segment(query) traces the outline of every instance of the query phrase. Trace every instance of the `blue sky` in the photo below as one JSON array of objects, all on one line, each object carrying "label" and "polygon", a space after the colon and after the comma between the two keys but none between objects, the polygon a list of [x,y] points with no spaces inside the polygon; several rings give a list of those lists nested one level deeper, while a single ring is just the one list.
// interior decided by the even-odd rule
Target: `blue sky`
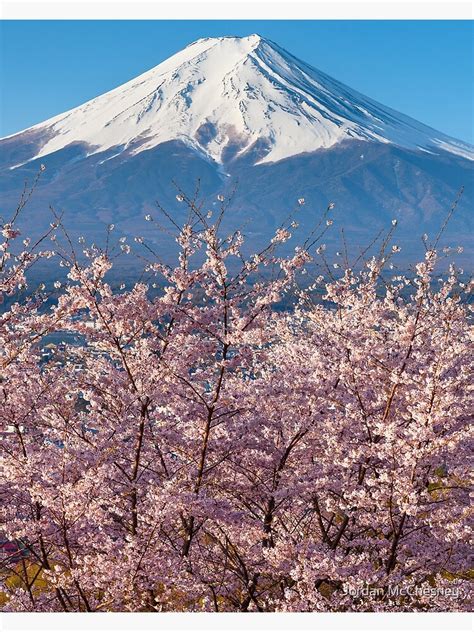
[{"label": "blue sky", "polygon": [[473,116],[473,56],[474,24],[470,21],[210,21],[1,21],[0,78],[2,89],[0,105],[0,136],[10,134],[78,105],[124,82],[154,66],[195,39],[207,36],[260,34],[273,40],[297,56],[368,96],[457,138],[474,143]]}]

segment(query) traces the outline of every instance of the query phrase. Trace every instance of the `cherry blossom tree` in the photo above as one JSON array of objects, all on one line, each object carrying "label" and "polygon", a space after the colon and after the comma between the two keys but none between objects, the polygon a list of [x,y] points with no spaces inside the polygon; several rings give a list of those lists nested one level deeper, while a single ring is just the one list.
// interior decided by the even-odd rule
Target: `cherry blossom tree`
[{"label": "cherry blossom tree", "polygon": [[[469,294],[473,287],[453,265],[443,280],[438,279],[436,247],[429,248],[411,276],[398,274],[393,265],[399,246],[391,246],[392,227],[377,256],[336,263],[335,274],[325,258],[322,237],[332,223],[330,204],[306,243],[284,258],[279,249],[297,225],[292,217],[276,230],[273,240],[257,254],[246,255],[242,233],[222,234],[225,199],[214,220],[197,201],[180,192],[177,199],[190,209],[183,227],[170,218],[179,250],[176,266],[163,264],[146,240],[138,245],[147,252],[143,277],[130,288],[114,288],[107,275],[117,259],[134,249],[122,238],[104,249],[82,246],[80,256],[65,233],[67,247],[40,251],[41,241],[12,253],[20,238],[14,219],[2,225],[0,298],[10,297],[0,319],[1,533],[19,548],[2,556],[0,571],[2,609],[12,611],[293,611],[466,610],[470,604],[469,527],[469,466],[472,357]],[[57,300],[50,305],[44,290],[23,292],[29,266],[42,257],[54,257],[67,272],[67,282],[56,282]],[[73,344],[46,344],[53,331],[75,337]],[[48,239],[64,229],[55,216]],[[323,266],[324,275],[314,273],[315,261]]]}]

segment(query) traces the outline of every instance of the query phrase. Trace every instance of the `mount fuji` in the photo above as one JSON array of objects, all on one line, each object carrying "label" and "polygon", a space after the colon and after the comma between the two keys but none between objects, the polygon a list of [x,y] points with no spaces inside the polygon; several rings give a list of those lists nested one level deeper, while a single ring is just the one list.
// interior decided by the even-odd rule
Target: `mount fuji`
[{"label": "mount fuji", "polygon": [[32,179],[42,163],[47,167],[28,206],[27,227],[38,234],[50,220],[49,205],[64,212],[65,222],[72,232],[97,239],[111,221],[123,235],[143,234],[165,247],[161,236],[152,233],[142,217],[156,209],[156,199],[179,219],[184,210],[176,201],[172,180],[188,193],[194,190],[199,180],[200,194],[210,206],[217,196],[235,190],[230,213],[235,224],[243,227],[256,244],[265,241],[302,196],[307,201],[300,221],[303,232],[310,229],[316,216],[330,201],[336,204],[338,223],[344,227],[350,246],[363,247],[378,229],[398,219],[399,238],[408,258],[418,247],[421,234],[436,232],[461,186],[465,189],[451,227],[452,238],[465,244],[472,227],[474,148],[380,104],[301,61],[272,42],[258,36],[206,38],[197,41],[150,70],[123,85],[63,114],[0,140],[0,183],[6,208],[15,206],[26,178]]}]

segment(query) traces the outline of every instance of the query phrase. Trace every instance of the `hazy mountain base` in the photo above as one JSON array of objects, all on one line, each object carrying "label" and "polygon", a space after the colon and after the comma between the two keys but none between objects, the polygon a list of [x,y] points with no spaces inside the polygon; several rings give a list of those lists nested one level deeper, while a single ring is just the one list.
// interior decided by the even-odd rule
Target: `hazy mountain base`
[{"label": "hazy mountain base", "polygon": [[[144,237],[163,258],[170,262],[176,251],[173,240],[164,232],[146,222],[143,216],[150,214],[167,229],[172,228],[157,208],[157,200],[179,224],[184,221],[188,210],[175,199],[179,189],[192,197],[198,187],[203,209],[213,212],[218,204],[216,195],[233,196],[223,227],[227,232],[239,228],[245,233],[247,248],[256,250],[267,241],[277,227],[292,213],[299,226],[297,233],[304,240],[314,227],[321,212],[332,201],[335,205],[333,213],[334,225],[327,237],[328,247],[335,251],[341,247],[340,227],[344,227],[346,243],[352,254],[358,253],[394,218],[398,220],[397,235],[402,251],[399,263],[407,266],[418,257],[421,236],[425,233],[433,237],[461,187],[465,189],[449,229],[449,245],[463,245],[465,253],[460,262],[467,267],[472,267],[473,202],[474,162],[446,153],[436,155],[402,149],[389,145],[350,141],[329,149],[301,155],[268,164],[254,164],[265,147],[257,146],[240,156],[233,156],[231,150],[225,165],[218,165],[181,142],[175,140],[135,155],[133,146],[118,156],[114,150],[87,156],[87,147],[75,145],[15,169],[5,169],[0,174],[0,185],[4,193],[4,208],[14,209],[26,179],[32,182],[42,163],[46,168],[20,224],[21,232],[34,237],[41,234],[53,219],[49,206],[64,214],[63,221],[74,241],[83,234],[88,241],[103,243],[107,225],[113,222],[116,236],[126,236],[131,243],[136,236]],[[18,155],[8,139],[0,144],[11,152],[4,160],[9,163]],[[295,247],[295,239],[284,245],[288,253]],[[297,205],[297,198],[305,198],[304,206]]]}]

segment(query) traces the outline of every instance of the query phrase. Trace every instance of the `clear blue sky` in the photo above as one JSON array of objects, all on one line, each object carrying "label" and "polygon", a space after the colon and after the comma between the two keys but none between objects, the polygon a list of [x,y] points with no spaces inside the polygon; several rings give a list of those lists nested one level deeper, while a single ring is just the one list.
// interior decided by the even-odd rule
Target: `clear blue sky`
[{"label": "clear blue sky", "polygon": [[0,105],[0,136],[10,134],[78,105],[124,82],[154,66],[195,39],[207,36],[260,34],[273,40],[295,55],[372,98],[455,137],[474,143],[473,118],[473,57],[474,23],[467,21],[146,21],[1,21],[1,44],[0,75],[2,91]]}]

